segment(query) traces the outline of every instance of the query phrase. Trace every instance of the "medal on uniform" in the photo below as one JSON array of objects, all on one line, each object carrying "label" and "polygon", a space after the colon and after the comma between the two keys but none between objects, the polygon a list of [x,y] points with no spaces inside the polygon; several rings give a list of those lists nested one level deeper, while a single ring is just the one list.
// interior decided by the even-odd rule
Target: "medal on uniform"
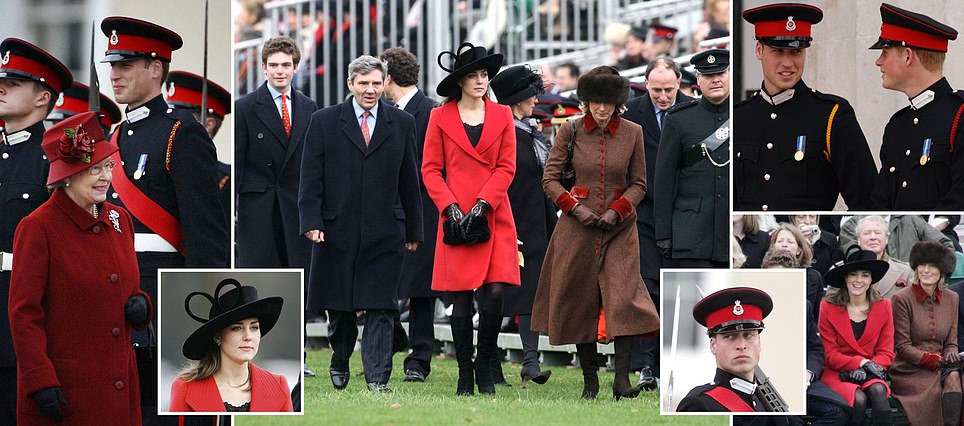
[{"label": "medal on uniform", "polygon": [[138,162],[137,167],[132,177],[136,180],[140,180],[146,172],[145,173],[146,163],[148,158],[148,154],[144,153],[140,155]]},{"label": "medal on uniform", "polygon": [[932,138],[928,138],[924,140],[922,154],[918,163],[923,166],[927,163],[929,159],[930,149],[932,145]]},{"label": "medal on uniform", "polygon": [[796,151],[794,155],[795,161],[802,161],[804,158],[804,152],[806,144],[806,135],[801,135],[797,137],[796,147]]}]

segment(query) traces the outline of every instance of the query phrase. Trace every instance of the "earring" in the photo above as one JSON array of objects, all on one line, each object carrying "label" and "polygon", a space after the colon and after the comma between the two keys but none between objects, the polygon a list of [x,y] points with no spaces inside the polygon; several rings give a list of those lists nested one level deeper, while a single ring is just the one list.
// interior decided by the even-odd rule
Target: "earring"
[{"label": "earring", "polygon": [[70,183],[69,181],[65,181],[65,187],[68,188],[70,187]]}]

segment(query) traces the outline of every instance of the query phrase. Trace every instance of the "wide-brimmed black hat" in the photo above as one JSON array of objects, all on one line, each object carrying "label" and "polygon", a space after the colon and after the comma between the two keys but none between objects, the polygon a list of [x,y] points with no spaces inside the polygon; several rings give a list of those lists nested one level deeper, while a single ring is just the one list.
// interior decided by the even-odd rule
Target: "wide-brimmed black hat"
[{"label": "wide-brimmed black hat", "polygon": [[[243,285],[235,279],[229,278],[219,282],[213,295],[197,291],[190,293],[185,300],[185,309],[189,316],[202,324],[199,328],[192,333],[185,342],[182,348],[183,355],[189,359],[196,360],[202,359],[208,352],[216,335],[227,326],[248,318],[258,318],[262,337],[266,335],[276,323],[280,315],[284,300],[278,296],[259,298],[257,289],[252,286]],[[193,313],[190,306],[191,299],[196,296],[201,296],[211,303],[208,318],[203,318]],[[227,286],[235,287],[222,294],[221,290]]]},{"label": "wide-brimmed black hat", "polygon": [[909,255],[909,263],[912,269],[916,271],[918,265],[925,264],[930,264],[936,266],[941,272],[946,280],[953,274],[956,264],[956,259],[954,251],[937,241],[922,241],[914,244]]},{"label": "wide-brimmed black hat", "polygon": [[870,271],[873,283],[877,283],[887,272],[889,268],[888,262],[882,260],[878,260],[874,252],[867,250],[852,250],[848,254],[843,263],[837,265],[832,268],[824,275],[824,279],[827,285],[843,289],[846,288],[846,277],[848,273],[855,271]]},{"label": "wide-brimmed black hat", "polygon": [[620,75],[618,70],[610,66],[599,66],[580,76],[577,82],[577,96],[583,102],[589,102],[606,103],[618,105],[624,105],[628,99],[629,95],[629,80]]},{"label": "wide-brimmed black hat", "polygon": [[490,82],[490,86],[495,93],[499,103],[510,106],[542,93],[544,89],[543,84],[542,77],[526,65],[520,65],[507,68],[493,77]]},{"label": "wide-brimmed black hat", "polygon": [[734,287],[716,291],[697,302],[693,309],[694,319],[700,324],[707,328],[708,335],[712,337],[717,334],[751,330],[763,330],[765,326],[763,320],[773,311],[773,300],[765,291],[749,287]]},{"label": "wide-brimmed black hat", "polygon": [[[449,51],[442,51],[437,58],[437,62],[442,69],[450,73],[437,86],[436,93],[442,96],[455,97],[460,89],[458,82],[461,78],[473,71],[485,69],[490,77],[494,77],[498,72],[503,62],[503,54],[489,54],[484,46],[475,46],[468,42],[463,42],[455,52]],[[455,58],[451,67],[446,67],[443,63],[443,58],[446,54]]]}]

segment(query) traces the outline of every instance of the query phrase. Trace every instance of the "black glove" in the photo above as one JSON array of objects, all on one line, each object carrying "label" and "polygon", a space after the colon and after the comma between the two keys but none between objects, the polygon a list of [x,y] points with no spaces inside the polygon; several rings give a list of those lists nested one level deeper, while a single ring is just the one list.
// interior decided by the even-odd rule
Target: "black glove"
[{"label": "black glove", "polygon": [[657,241],[656,244],[660,252],[665,258],[670,259],[672,255],[672,239],[663,239]]},{"label": "black glove", "polygon": [[875,362],[869,361],[863,365],[862,369],[868,373],[872,378],[876,378],[882,380],[886,380],[885,369]]},{"label": "black glove", "polygon": [[488,241],[490,238],[490,232],[486,215],[486,211],[489,205],[485,200],[479,199],[467,215],[464,216],[460,225],[465,235],[467,244],[474,244]]},{"label": "black glove", "polygon": [[453,203],[446,207],[444,211],[446,219],[443,223],[443,227],[444,237],[443,241],[447,244],[465,244],[465,235],[464,228],[460,224],[463,218],[463,214],[460,209],[457,203]]},{"label": "black glove", "polygon": [[31,396],[37,403],[41,412],[54,421],[60,423],[63,419],[63,415],[61,409],[61,405],[67,407],[67,402],[62,392],[60,387],[48,387],[35,392]]},{"label": "black glove", "polygon": [[135,295],[130,297],[129,297],[125,304],[125,317],[127,321],[136,326],[146,323],[148,319],[148,308],[146,298],[142,295]]},{"label": "black glove", "polygon": [[860,368],[847,372],[843,371],[840,372],[840,380],[853,383],[860,385],[867,381],[867,373],[862,369],[858,369]]}]

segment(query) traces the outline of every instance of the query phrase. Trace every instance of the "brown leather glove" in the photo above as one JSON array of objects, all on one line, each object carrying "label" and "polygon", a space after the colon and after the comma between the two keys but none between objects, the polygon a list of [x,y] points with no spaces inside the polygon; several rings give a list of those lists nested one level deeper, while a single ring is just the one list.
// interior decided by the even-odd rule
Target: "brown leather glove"
[{"label": "brown leather glove", "polygon": [[595,226],[598,222],[600,218],[593,210],[581,204],[577,204],[570,212],[570,215],[574,217],[580,223],[585,226]]},{"label": "brown leather glove", "polygon": [[602,230],[607,231],[615,227],[615,226],[619,221],[619,216],[617,212],[612,209],[607,209],[600,217],[598,222],[596,226]]}]

